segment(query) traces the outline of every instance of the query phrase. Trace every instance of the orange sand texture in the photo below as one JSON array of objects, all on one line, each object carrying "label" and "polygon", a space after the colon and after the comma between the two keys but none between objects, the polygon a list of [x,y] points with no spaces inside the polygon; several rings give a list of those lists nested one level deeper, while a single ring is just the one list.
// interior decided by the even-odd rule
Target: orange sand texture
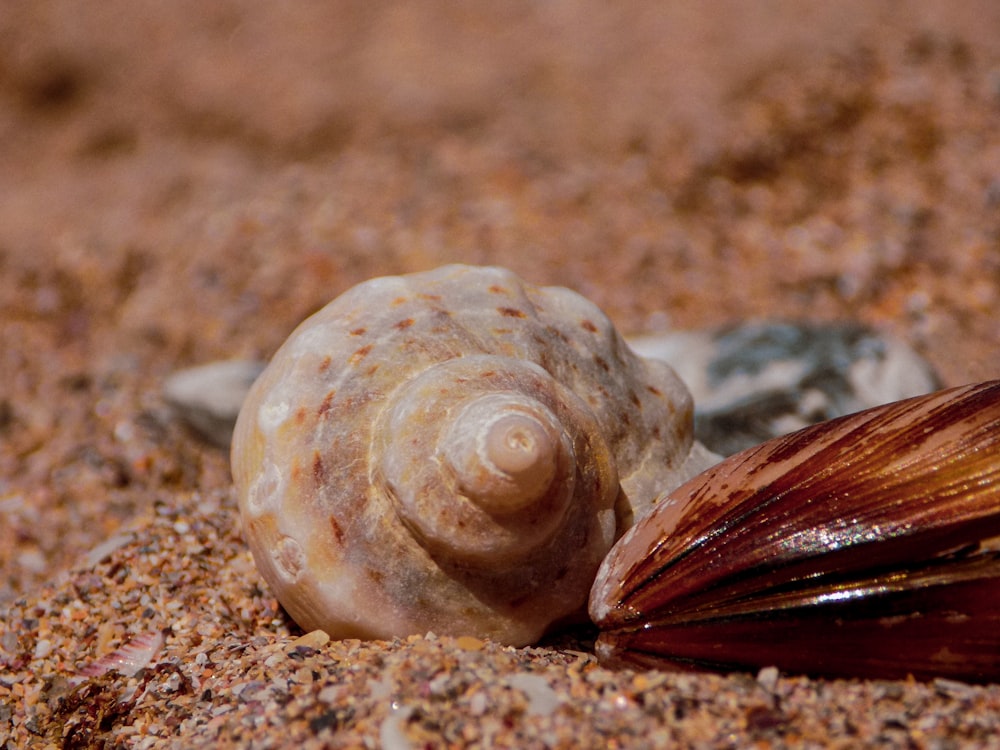
[{"label": "orange sand texture", "polygon": [[[569,285],[601,305],[623,331],[700,327],[760,317],[858,320],[901,336],[929,358],[948,385],[997,376],[1000,360],[1000,5],[990,0],[895,2],[888,0],[655,2],[277,3],[114,0],[82,6],[63,0],[6,0],[0,12],[0,747],[372,746],[646,746],[669,741],[719,746],[886,743],[930,747],[999,742],[1000,690],[952,684],[825,682],[771,674],[729,677],[607,672],[573,645],[520,650],[431,636],[384,644],[306,642],[262,586],[239,535],[225,454],[197,442],[179,426],[160,395],[162,379],[176,369],[217,359],[269,356],[302,317],[369,276],[420,270],[455,261],[506,265],[535,283]],[[129,641],[148,642],[152,632],[165,636],[144,673],[81,678],[84,667]]]}]

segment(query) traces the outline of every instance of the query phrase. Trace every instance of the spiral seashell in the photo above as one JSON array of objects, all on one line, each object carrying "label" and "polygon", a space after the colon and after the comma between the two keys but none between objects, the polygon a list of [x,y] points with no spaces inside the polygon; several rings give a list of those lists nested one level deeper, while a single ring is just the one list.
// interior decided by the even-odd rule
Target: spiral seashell
[{"label": "spiral seashell", "polygon": [[825,675],[888,677],[951,677],[974,681],[1000,681],[1000,380],[913,398],[816,425],[734,455],[673,491],[621,538],[602,566],[591,593],[590,614],[602,631],[596,647],[601,658],[649,667],[750,669],[773,664],[784,670]]},{"label": "spiral seashell", "polygon": [[387,637],[424,632],[479,635],[514,644],[533,643],[553,624],[582,614],[596,569],[617,537],[666,489],[676,486],[713,460],[693,441],[691,396],[668,365],[634,356],[598,308],[566,288],[534,288],[503,269],[452,266],[411,276],[374,279],[348,291],[300,325],[253,386],[241,410],[233,438],[232,463],[245,534],[260,571],[290,615],[307,631],[320,628],[334,637]]}]

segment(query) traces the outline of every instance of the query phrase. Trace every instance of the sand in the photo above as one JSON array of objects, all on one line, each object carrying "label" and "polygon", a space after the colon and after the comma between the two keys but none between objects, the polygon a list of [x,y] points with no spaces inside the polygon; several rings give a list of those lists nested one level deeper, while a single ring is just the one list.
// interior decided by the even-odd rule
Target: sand
[{"label": "sand", "polygon": [[459,262],[503,264],[537,284],[566,284],[600,304],[622,331],[704,327],[757,318],[860,321],[903,338],[930,360],[947,386],[996,376],[1000,360],[1000,7],[993,2],[661,3],[298,4],[106,2],[82,12],[69,1],[10,0],[0,25],[0,747],[455,747],[828,746],[1000,747],[1000,687],[948,682],[827,681],[773,673],[729,676],[607,670],[595,662],[585,633],[526,650],[426,634],[388,643],[334,642],[298,630],[260,581],[240,535],[225,452],[194,439],[163,401],[161,382],[178,368],[224,358],[267,358],[301,319],[364,278]]}]

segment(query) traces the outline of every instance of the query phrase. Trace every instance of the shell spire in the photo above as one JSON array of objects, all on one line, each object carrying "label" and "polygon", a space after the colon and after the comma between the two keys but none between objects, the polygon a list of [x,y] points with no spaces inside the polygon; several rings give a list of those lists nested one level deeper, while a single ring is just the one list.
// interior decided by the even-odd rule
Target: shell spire
[{"label": "shell spire", "polygon": [[560,460],[565,451],[561,443],[562,436],[554,415],[539,403],[533,411],[501,396],[484,396],[467,405],[456,418],[445,440],[444,455],[457,478],[459,491],[493,514],[501,515],[519,510],[544,496],[555,478]]}]

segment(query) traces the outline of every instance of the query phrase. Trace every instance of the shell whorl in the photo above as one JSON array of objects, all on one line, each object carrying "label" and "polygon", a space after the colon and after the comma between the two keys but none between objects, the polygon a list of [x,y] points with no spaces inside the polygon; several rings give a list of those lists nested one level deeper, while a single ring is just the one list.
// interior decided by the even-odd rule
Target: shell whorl
[{"label": "shell whorl", "polygon": [[635,357],[597,307],[568,289],[532,287],[503,269],[452,266],[411,276],[374,279],[349,290],[300,325],[255,384],[241,410],[233,440],[232,463],[247,540],[261,571],[290,615],[305,629],[323,628],[333,636],[388,637],[418,632],[471,633],[517,644],[535,641],[552,623],[582,612],[597,566],[633,516],[640,516],[660,492],[678,485],[692,473],[692,404],[687,390],[669,367]]},{"label": "shell whorl", "polygon": [[539,404],[533,409],[522,409],[500,397],[484,397],[466,406],[458,416],[446,439],[443,455],[457,479],[459,491],[493,514],[504,514],[521,509],[544,496],[556,475],[556,469],[563,453],[562,438],[551,412]]},{"label": "shell whorl", "polygon": [[[505,567],[549,542],[564,524],[579,484],[588,487],[589,501],[599,508],[610,508],[616,499],[618,479],[609,451],[588,407],[536,364],[511,358],[482,355],[451,359],[431,367],[400,388],[377,428],[373,454],[377,460],[373,481],[386,489],[399,516],[434,556],[450,555],[468,564]],[[414,461],[413,445],[435,445],[427,461]]]}]

